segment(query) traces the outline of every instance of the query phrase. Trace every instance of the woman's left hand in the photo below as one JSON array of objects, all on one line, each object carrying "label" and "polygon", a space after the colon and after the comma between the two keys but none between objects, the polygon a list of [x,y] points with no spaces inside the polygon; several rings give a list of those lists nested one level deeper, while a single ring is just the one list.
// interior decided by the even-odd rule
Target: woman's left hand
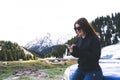
[{"label": "woman's left hand", "polygon": [[73,51],[73,47],[77,45],[73,44],[69,46],[68,45],[69,52],[72,53]]}]

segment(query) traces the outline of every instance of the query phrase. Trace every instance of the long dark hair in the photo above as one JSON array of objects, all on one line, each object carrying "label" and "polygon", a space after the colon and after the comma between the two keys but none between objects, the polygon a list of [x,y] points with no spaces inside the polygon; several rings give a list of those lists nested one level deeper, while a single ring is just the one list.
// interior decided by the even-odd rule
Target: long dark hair
[{"label": "long dark hair", "polygon": [[81,28],[82,29],[84,29],[82,30],[86,33],[86,37],[88,35],[94,35],[98,36],[96,33],[96,32],[92,25],[88,22],[86,18],[85,19],[84,17],[79,19],[74,23],[74,27],[76,27],[76,24],[79,24]]}]

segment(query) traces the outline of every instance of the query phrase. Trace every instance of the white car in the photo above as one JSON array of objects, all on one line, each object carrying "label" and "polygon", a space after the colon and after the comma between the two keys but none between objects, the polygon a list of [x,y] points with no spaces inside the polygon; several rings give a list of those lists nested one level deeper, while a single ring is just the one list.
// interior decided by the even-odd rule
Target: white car
[{"label": "white car", "polygon": [[[100,60],[100,65],[102,69],[104,77],[104,80],[120,80],[120,60]],[[64,75],[64,79],[66,80],[70,80],[70,77],[73,72],[74,72],[78,65],[77,64],[73,64],[75,65],[72,65],[65,70]]]}]

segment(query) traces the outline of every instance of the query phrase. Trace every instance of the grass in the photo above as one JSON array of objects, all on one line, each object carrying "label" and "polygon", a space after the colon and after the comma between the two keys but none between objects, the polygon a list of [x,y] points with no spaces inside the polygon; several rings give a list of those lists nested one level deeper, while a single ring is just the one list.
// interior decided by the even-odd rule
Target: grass
[{"label": "grass", "polygon": [[2,65],[2,63],[0,63],[0,80],[2,80],[12,75],[17,71],[25,69],[39,70],[37,69],[44,70],[48,75],[49,73],[49,77],[48,77],[44,79],[45,78],[38,79],[34,77],[26,76],[27,75],[23,76],[22,76],[18,79],[21,80],[60,80],[58,79],[62,78],[64,72],[67,67],[71,65],[76,63],[76,61],[72,61],[64,62],[67,64],[61,64],[63,65],[59,64],[53,65],[52,64],[48,64],[43,60],[33,60],[29,61],[11,61],[7,63],[9,64],[5,65]]}]

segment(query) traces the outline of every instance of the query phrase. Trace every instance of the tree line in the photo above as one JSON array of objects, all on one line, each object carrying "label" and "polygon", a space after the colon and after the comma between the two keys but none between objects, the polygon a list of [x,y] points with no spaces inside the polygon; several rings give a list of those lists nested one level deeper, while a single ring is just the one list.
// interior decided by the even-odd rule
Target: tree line
[{"label": "tree line", "polygon": [[[114,44],[118,43],[120,38],[120,13],[117,13],[113,14],[112,12],[111,16],[107,15],[107,16],[98,17],[89,24],[92,24],[95,29],[97,32],[98,33],[99,33],[101,43],[101,47],[103,47]],[[56,49],[52,50],[50,53],[45,56],[46,57],[54,56],[55,57],[63,57],[64,53],[65,53],[65,49],[66,49],[65,45],[61,45],[61,46]],[[70,44],[75,43],[77,39],[77,36],[74,37],[66,42],[65,44],[67,43]]]},{"label": "tree line", "polygon": [[0,61],[16,61],[20,59],[27,60],[35,58],[31,56],[32,55],[26,54],[24,52],[17,43],[13,43],[10,41],[0,41]]},{"label": "tree line", "polygon": [[101,38],[101,46],[104,47],[110,45],[115,44],[119,42],[120,34],[120,13],[117,13],[113,14],[113,12],[111,16],[108,15],[104,17],[103,16],[101,17],[96,18],[94,21],[93,20],[91,24],[93,25],[97,32],[99,32],[99,34]]}]

